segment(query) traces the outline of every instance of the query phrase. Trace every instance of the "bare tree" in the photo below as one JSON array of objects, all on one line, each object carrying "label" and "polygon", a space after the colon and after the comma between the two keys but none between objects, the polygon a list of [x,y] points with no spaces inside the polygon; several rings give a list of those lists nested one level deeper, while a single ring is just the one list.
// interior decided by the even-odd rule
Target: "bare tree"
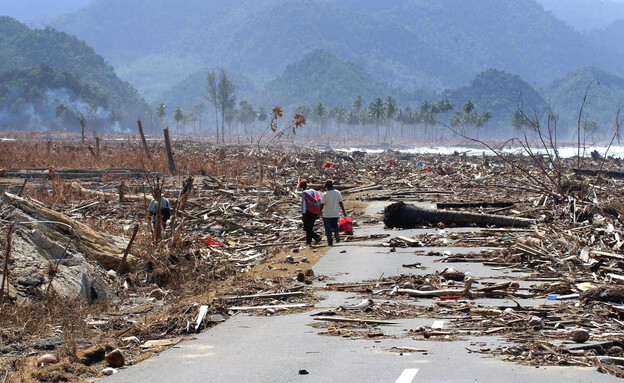
[{"label": "bare tree", "polygon": [[221,110],[222,123],[221,128],[221,143],[224,144],[224,125],[226,113],[235,106],[236,95],[234,94],[235,90],[235,85],[231,82],[230,82],[224,69],[221,67],[219,78],[217,96],[218,105]]},{"label": "bare tree", "polygon": [[212,69],[207,73],[206,94],[202,96],[215,107],[215,111],[216,127],[216,143],[219,144],[219,130],[218,111],[219,107],[217,95],[218,93],[218,88],[216,80],[216,75],[214,69]]}]

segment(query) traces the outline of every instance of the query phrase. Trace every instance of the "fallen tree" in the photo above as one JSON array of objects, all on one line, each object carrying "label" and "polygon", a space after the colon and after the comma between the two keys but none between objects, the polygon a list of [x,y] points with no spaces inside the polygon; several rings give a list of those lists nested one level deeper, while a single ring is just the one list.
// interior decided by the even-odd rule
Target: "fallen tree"
[{"label": "fallen tree", "polygon": [[409,205],[400,201],[384,208],[384,224],[389,228],[399,228],[408,229],[420,226],[440,223],[449,224],[453,224],[457,226],[487,226],[491,225],[495,226],[528,227],[536,223],[533,219],[520,218],[487,214],[472,213],[419,208],[413,205]]},{"label": "fallen tree", "polygon": [[76,221],[63,214],[47,208],[40,203],[9,193],[4,193],[2,202],[14,207],[13,218],[18,228],[13,235],[12,251],[11,258],[13,262],[11,273],[12,278],[10,282],[16,298],[46,293],[48,283],[58,295],[69,297],[79,297],[88,302],[98,298],[111,298],[115,295],[105,282],[104,273],[108,270],[117,270],[130,271],[136,263],[137,258],[128,254],[125,261],[121,263],[127,244],[121,238],[96,232],[86,225]]}]

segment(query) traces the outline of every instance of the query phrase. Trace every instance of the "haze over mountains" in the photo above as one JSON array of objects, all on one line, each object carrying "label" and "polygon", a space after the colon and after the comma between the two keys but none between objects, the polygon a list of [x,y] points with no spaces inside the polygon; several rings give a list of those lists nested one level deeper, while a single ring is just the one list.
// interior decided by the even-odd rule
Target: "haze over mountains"
[{"label": "haze over mountains", "polygon": [[[59,0],[57,10],[70,11],[62,16],[49,15],[47,23],[84,41],[113,66],[117,75],[131,84],[153,105],[163,102],[188,108],[202,101],[205,90],[205,74],[209,68],[224,67],[237,86],[238,100],[247,100],[265,108],[277,104],[292,108],[323,102],[329,106],[350,105],[356,95],[362,95],[369,102],[376,97],[393,96],[402,106],[449,96],[457,107],[463,97],[473,97],[478,109],[491,108],[494,113],[491,123],[509,125],[509,114],[520,105],[546,105],[555,102],[565,103],[560,110],[570,113],[577,108],[588,80],[597,79],[610,92],[599,92],[601,97],[611,96],[612,102],[594,103],[604,109],[593,114],[600,125],[610,125],[614,119],[607,109],[624,100],[624,93],[617,84],[624,75],[624,47],[620,41],[624,31],[624,3],[616,1],[570,0],[400,0],[389,2],[370,0],[235,0],[223,1],[189,0],[172,5],[168,0],[135,1],[113,0]],[[36,8],[45,9],[45,3],[28,0],[31,12],[0,4],[0,11],[30,20],[40,18]],[[566,83],[568,98],[556,91]],[[586,10],[592,6],[591,16]]]}]

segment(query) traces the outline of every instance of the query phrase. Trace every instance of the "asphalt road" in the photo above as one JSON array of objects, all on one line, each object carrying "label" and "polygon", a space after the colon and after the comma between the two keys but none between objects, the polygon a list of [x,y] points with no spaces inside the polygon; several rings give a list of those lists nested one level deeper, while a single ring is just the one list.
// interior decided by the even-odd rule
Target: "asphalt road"
[{"label": "asphalt road", "polygon": [[[422,326],[444,326],[444,318],[433,319],[421,318],[398,320],[399,324],[382,327],[384,334],[391,336],[380,339],[353,340],[335,336],[319,335],[320,330],[311,326],[315,322],[310,314],[347,304],[358,303],[363,297],[354,293],[323,292],[318,294],[320,300],[312,311],[303,313],[262,317],[239,314],[197,336],[195,340],[184,342],[135,366],[128,367],[105,379],[105,383],[128,382],[220,382],[224,383],[261,382],[394,382],[399,383],[422,382],[486,382],[490,383],[537,382],[585,383],[592,382],[621,382],[617,378],[599,373],[593,368],[563,367],[533,367],[504,362],[490,356],[467,351],[487,347],[495,348],[502,342],[495,337],[482,337],[456,341],[418,341],[401,335],[407,330]],[[389,254],[387,248],[376,247],[374,242],[362,247],[343,243],[330,249],[314,267],[315,273],[330,276],[332,282],[352,282],[406,273],[432,273],[449,265],[432,262],[436,258],[416,255],[411,249],[397,249],[396,253]],[[453,264],[457,269],[468,270],[477,278],[519,276],[504,270],[494,270],[479,263]],[[414,235],[408,231],[385,231],[380,225],[361,230],[368,232],[387,232],[393,235]],[[400,354],[388,350],[393,347],[420,349],[427,351]],[[423,270],[402,268],[402,264],[420,262],[428,269]],[[499,305],[514,302],[503,300],[479,300],[483,304]],[[523,300],[521,305],[542,304],[547,301]],[[444,248],[443,251],[467,252],[460,248]],[[417,304],[431,304],[426,299]],[[308,374],[299,374],[304,369]]]}]

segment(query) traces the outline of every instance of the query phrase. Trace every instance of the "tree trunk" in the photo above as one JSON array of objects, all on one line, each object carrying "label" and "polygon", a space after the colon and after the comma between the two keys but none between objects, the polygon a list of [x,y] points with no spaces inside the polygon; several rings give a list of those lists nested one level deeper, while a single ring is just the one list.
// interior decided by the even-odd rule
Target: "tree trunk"
[{"label": "tree trunk", "polygon": [[419,208],[413,205],[408,205],[401,201],[388,206],[384,210],[384,224],[390,228],[400,228],[409,229],[424,225],[434,225],[439,223],[452,224],[459,226],[484,226],[488,225],[520,227],[529,227],[536,222],[532,219],[520,218],[487,214],[483,214],[426,209]]},{"label": "tree trunk", "polygon": [[169,166],[170,171],[173,172],[177,169],[175,169],[175,164],[173,158],[172,148],[171,147],[168,128],[164,128],[164,134],[166,150]]},{"label": "tree trunk", "polygon": [[141,136],[141,142],[143,145],[143,150],[145,150],[145,154],[147,157],[147,159],[151,161],[152,160],[152,156],[149,153],[149,149],[147,146],[147,141],[145,140],[145,136],[143,133],[143,125],[141,125],[141,120],[137,120],[137,124],[139,127],[139,133]]}]

